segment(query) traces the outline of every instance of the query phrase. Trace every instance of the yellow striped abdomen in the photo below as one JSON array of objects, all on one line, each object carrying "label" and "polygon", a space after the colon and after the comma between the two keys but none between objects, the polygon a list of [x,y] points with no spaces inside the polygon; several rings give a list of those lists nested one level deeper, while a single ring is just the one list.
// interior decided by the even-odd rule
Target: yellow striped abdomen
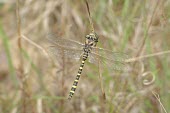
[{"label": "yellow striped abdomen", "polygon": [[70,100],[74,94],[77,86],[78,84],[79,79],[81,75],[82,71],[85,61],[87,58],[87,55],[86,58],[84,58],[83,58],[80,66],[75,80],[74,81],[74,82],[70,91],[68,99]]}]

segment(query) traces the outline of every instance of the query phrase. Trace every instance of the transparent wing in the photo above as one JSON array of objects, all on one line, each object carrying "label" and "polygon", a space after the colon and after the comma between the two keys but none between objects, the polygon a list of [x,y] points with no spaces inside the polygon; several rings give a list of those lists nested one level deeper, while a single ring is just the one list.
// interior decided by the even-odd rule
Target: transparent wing
[{"label": "transparent wing", "polygon": [[114,52],[106,49],[95,47],[93,48],[92,49],[92,53],[95,53],[101,56],[106,57],[106,58],[111,60],[114,61],[125,61],[123,60],[128,59],[128,55],[124,53],[118,52]]},{"label": "transparent wing", "polygon": [[55,56],[56,57],[60,57],[64,56],[65,58],[69,58],[77,60],[79,60],[83,52],[83,50],[79,49],[75,49],[63,47],[63,46],[56,45],[54,46],[49,46],[48,49],[50,53],[51,54]]},{"label": "transparent wing", "polygon": [[76,41],[71,40],[69,39],[61,38],[57,36],[53,33],[49,33],[47,36],[47,39],[54,45],[58,45],[69,48],[76,49],[83,49],[84,46],[85,45]]},{"label": "transparent wing", "polygon": [[[100,48],[96,48],[97,51],[98,49],[98,53],[95,51],[96,52],[92,51],[89,55],[89,62],[93,63],[94,64],[98,65],[100,61],[100,65],[102,65],[102,67],[107,68],[110,70],[127,70],[128,68],[128,66],[126,62],[125,61],[126,57],[127,59],[127,55],[123,53],[114,52]],[[99,54],[100,53],[102,54]]]}]

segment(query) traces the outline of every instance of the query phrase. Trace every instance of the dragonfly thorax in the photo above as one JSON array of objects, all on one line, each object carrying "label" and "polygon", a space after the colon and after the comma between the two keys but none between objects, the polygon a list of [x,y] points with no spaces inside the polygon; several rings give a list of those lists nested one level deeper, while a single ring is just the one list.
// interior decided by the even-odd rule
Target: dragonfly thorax
[{"label": "dragonfly thorax", "polygon": [[95,47],[97,45],[98,39],[98,35],[95,33],[91,33],[87,35],[86,34],[86,38],[85,45],[90,48],[91,47]]},{"label": "dragonfly thorax", "polygon": [[86,44],[85,43],[85,47],[83,48],[85,53],[90,53],[90,52],[92,49],[92,47]]}]

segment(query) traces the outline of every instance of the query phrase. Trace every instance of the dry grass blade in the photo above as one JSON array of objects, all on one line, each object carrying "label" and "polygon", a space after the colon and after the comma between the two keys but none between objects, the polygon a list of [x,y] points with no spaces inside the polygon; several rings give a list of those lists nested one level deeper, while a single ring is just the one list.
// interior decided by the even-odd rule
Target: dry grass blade
[{"label": "dry grass blade", "polygon": [[156,5],[152,14],[151,19],[148,25],[147,29],[145,33],[145,35],[143,39],[141,47],[139,49],[138,54],[137,52],[136,57],[140,56],[140,55],[142,52],[144,48],[145,42],[146,44],[146,40],[148,37],[148,33],[149,31],[154,18],[154,16],[158,7],[158,6],[160,2],[160,0],[157,0]]},{"label": "dry grass blade", "polygon": [[43,52],[45,57],[48,58],[49,58],[48,52],[42,47],[34,42],[24,35],[21,35],[22,38],[32,45],[39,49]]},{"label": "dry grass blade", "polygon": [[19,13],[19,7],[20,9],[19,4],[19,0],[16,0],[16,4],[17,6],[16,10],[17,22],[17,29],[18,41],[19,55],[20,59],[19,70],[19,77],[21,80],[22,86],[21,84],[22,89],[21,87],[22,95],[22,100],[21,98],[22,102],[22,112],[25,113],[26,113],[26,105],[27,107],[26,102],[27,104],[26,97],[27,97],[26,94],[26,89],[25,85],[26,87],[26,82],[22,80],[24,80],[24,69],[23,68],[24,64],[23,63],[22,50],[21,35],[21,28],[20,24],[21,26],[21,21]]},{"label": "dry grass blade", "polygon": [[89,17],[88,15],[89,19],[89,20],[91,28],[91,32],[94,33],[94,28],[91,15],[90,13],[89,4],[88,6],[88,1],[86,0],[85,1],[87,8],[88,13]]},{"label": "dry grass blade", "polygon": [[125,62],[129,63],[127,62],[133,62],[145,59],[146,58],[154,57],[166,54],[170,54],[170,50],[166,51],[164,51],[155,53],[142,56],[131,58],[125,60]]},{"label": "dry grass blade", "polygon": [[165,113],[168,113],[165,108],[160,99],[159,94],[155,93],[157,92],[152,91],[152,93],[158,101],[159,102],[161,107]]}]

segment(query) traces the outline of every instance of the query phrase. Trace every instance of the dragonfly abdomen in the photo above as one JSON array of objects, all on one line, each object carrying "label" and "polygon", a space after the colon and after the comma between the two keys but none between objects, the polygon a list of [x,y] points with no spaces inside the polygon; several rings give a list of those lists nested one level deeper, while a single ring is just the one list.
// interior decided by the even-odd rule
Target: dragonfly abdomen
[{"label": "dragonfly abdomen", "polygon": [[88,55],[89,54],[85,52],[83,55],[82,61],[77,74],[76,78],[73,83],[72,87],[70,91],[68,99],[70,100],[74,94],[77,86],[78,84],[78,82],[80,78],[84,65],[86,58],[87,60]]}]

